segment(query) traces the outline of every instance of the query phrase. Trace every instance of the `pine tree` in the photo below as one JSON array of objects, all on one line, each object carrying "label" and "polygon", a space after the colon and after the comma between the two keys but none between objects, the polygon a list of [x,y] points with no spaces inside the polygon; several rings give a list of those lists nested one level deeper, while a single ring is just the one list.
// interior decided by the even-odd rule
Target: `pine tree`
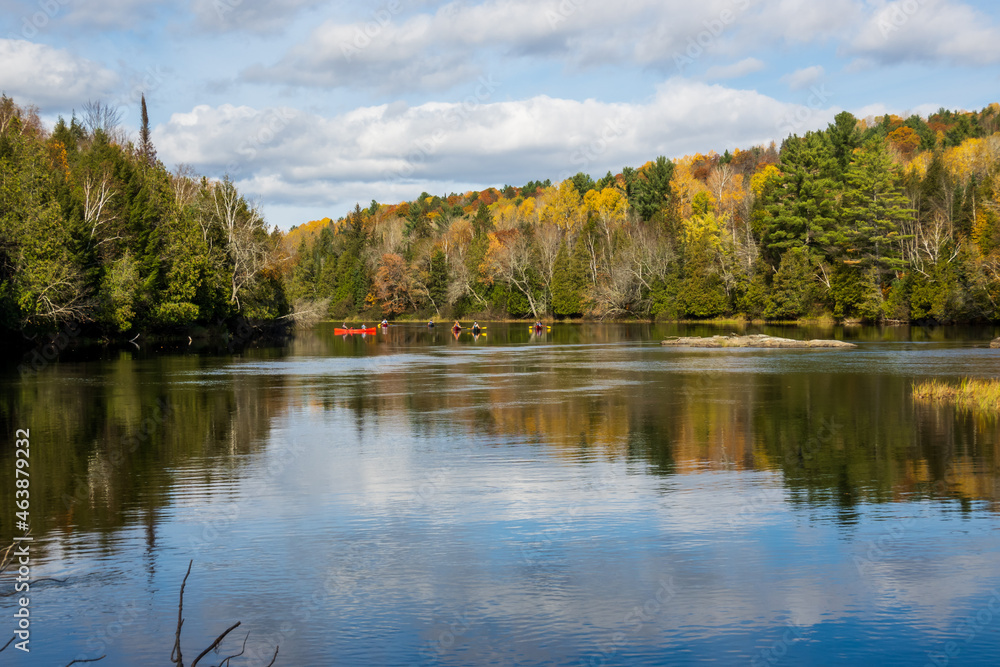
[{"label": "pine tree", "polygon": [[156,152],[151,140],[148,114],[144,94],[141,97],[141,124],[139,142],[139,153],[145,163],[149,166],[155,166],[156,162]]},{"label": "pine tree", "polygon": [[649,166],[634,172],[630,170],[627,173],[627,193],[630,205],[635,209],[643,220],[650,220],[662,213],[668,208],[672,194],[670,183],[673,175],[674,164],[663,156],[659,156]]},{"label": "pine tree", "polygon": [[582,242],[578,242],[571,256],[565,242],[560,246],[555,263],[555,268],[551,285],[552,311],[558,317],[572,317],[582,315],[584,308],[583,297],[586,288],[587,274],[585,263],[586,251]]},{"label": "pine tree", "polygon": [[913,215],[902,191],[901,176],[882,140],[872,139],[855,154],[845,174],[846,187],[842,201],[840,224],[834,235],[844,260],[854,263],[860,262],[864,269],[874,268],[883,274],[902,268],[904,263],[898,252],[899,226]]},{"label": "pine tree", "polygon": [[811,255],[824,255],[831,242],[829,234],[836,224],[836,182],[828,176],[835,168],[836,163],[829,142],[823,133],[810,132],[803,138],[791,137],[782,149],[780,167],[781,175],[777,186],[768,190],[764,203],[765,214],[762,219],[763,233],[762,243],[769,260],[775,266],[779,257],[792,248],[806,248]]},{"label": "pine tree", "polygon": [[771,292],[768,297],[763,315],[767,320],[793,320],[805,315],[811,306],[809,296],[812,277],[808,256],[803,247],[787,251],[781,258],[779,268],[773,279]]},{"label": "pine tree", "polygon": [[487,205],[481,201],[472,222],[473,235],[477,238],[484,236],[493,229],[493,221]]},{"label": "pine tree", "polygon": [[436,248],[431,256],[426,286],[429,299],[439,317],[442,309],[447,300],[447,295],[449,276],[446,256],[440,248]]}]

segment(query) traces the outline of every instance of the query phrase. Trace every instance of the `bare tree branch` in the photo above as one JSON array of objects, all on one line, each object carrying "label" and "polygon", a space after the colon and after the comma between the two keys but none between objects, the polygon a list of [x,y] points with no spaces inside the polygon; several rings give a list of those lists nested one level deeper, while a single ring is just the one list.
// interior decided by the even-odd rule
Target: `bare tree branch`
[{"label": "bare tree branch", "polygon": [[229,667],[229,663],[233,658],[242,656],[245,652],[246,645],[250,634],[249,630],[246,635],[240,652],[236,654],[229,656],[224,659],[219,663],[218,667]]},{"label": "bare tree branch", "polygon": [[223,639],[232,631],[242,624],[239,620],[236,623],[227,629],[216,638],[214,642],[195,658],[190,667],[196,667],[199,661],[206,655],[218,646]]},{"label": "bare tree branch", "polygon": [[193,559],[191,559],[181,586],[180,591],[178,610],[178,619],[175,637],[175,643],[171,653],[171,661],[180,667],[184,667],[180,642],[181,632],[184,621],[182,614],[183,612],[183,597],[187,579],[190,574],[193,563]]},{"label": "bare tree branch", "polygon": [[66,667],[70,667],[75,664],[80,663],[85,663],[96,662],[102,660],[106,657],[106,654],[97,658],[87,659],[75,659],[66,665]]}]

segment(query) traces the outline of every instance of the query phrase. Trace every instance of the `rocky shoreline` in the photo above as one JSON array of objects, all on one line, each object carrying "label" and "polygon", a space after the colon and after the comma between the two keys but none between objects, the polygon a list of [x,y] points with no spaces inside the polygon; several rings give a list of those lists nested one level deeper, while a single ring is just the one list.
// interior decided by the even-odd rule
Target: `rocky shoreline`
[{"label": "rocky shoreline", "polygon": [[679,347],[716,348],[812,348],[837,349],[856,348],[855,344],[842,341],[817,339],[811,340],[800,340],[775,337],[761,334],[749,335],[739,335],[731,334],[727,336],[720,335],[709,337],[685,337],[669,338],[661,341],[661,345]]}]

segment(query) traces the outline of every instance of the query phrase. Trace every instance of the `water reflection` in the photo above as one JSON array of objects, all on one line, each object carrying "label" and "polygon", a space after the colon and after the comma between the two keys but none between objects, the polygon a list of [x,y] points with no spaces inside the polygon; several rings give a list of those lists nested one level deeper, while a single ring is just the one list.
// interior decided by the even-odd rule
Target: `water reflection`
[{"label": "water reflection", "polygon": [[[758,665],[787,652],[791,664],[880,660],[892,665],[922,661],[958,636],[968,665],[995,655],[1000,643],[984,629],[966,644],[955,623],[989,604],[1000,540],[995,524],[1000,481],[996,421],[910,401],[913,378],[996,374],[1000,365],[990,351],[945,333],[919,332],[909,341],[892,332],[859,329],[835,332],[863,343],[854,351],[690,351],[659,348],[658,338],[677,331],[643,325],[566,326],[533,338],[526,327],[490,324],[486,337],[400,326],[373,337],[339,337],[324,328],[301,335],[287,348],[250,349],[223,355],[204,350],[169,356],[130,351],[55,364],[34,376],[7,379],[0,388],[4,426],[32,428],[32,511],[39,571],[67,580],[38,586],[40,644],[36,659],[62,660],[108,652],[107,664],[162,663],[172,642],[177,587],[189,557],[197,561],[185,608],[199,650],[235,619],[251,631],[247,664],[266,664],[276,643],[286,664],[506,664],[515,663],[654,664],[758,659]],[[3,506],[12,507],[13,487],[2,484]],[[4,443],[0,461],[10,471],[12,452]],[[7,514],[0,519],[4,537],[14,533]]]}]

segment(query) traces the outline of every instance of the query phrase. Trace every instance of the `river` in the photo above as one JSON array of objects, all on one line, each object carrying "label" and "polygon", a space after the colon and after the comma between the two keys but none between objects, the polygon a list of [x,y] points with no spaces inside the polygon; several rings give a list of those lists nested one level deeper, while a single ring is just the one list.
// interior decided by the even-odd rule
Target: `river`
[{"label": "river", "polygon": [[[26,375],[9,366],[0,378],[0,410],[7,436],[0,445],[1,536],[8,545],[15,529],[15,429],[30,429],[30,654],[8,646],[0,663],[49,666],[106,655],[100,666],[168,664],[177,628],[179,590],[189,564],[181,643],[186,665],[238,620],[210,664],[246,649],[231,665],[267,665],[278,645],[277,665],[667,665],[703,662],[761,665],[995,665],[1000,654],[1000,428],[995,418],[912,401],[914,380],[998,376],[1000,351],[987,348],[995,329],[854,328],[830,330],[765,329],[789,337],[835,336],[859,343],[853,350],[696,350],[659,347],[665,335],[727,333],[729,328],[631,324],[559,324],[536,336],[525,325],[488,323],[483,337],[406,324],[372,336],[336,337],[331,324],[300,333],[286,345],[232,350],[206,347],[74,350]],[[3,642],[13,630],[15,568],[2,579]]]}]

